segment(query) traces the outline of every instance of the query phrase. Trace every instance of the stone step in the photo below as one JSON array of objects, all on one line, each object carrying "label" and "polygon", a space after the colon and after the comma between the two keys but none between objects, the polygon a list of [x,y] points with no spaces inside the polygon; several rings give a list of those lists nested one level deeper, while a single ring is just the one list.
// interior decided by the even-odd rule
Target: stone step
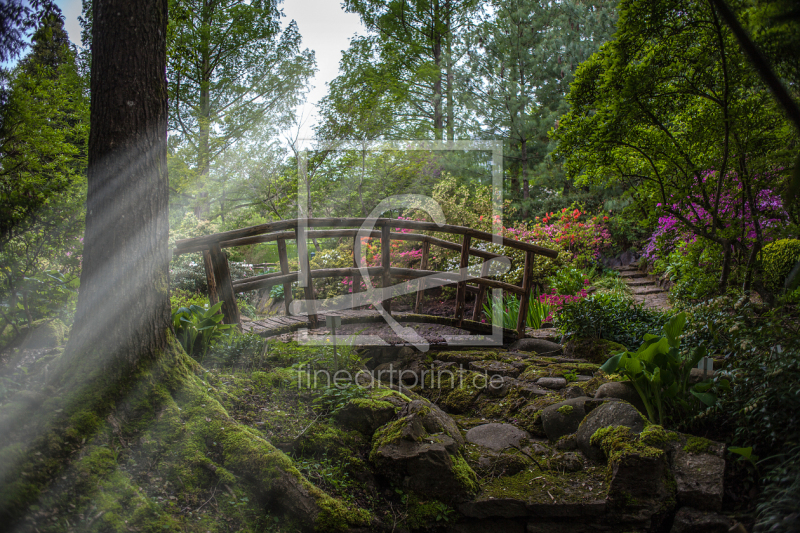
[{"label": "stone step", "polygon": [[626,265],[624,266],[620,266],[615,269],[621,272],[632,271],[638,271],[638,267],[634,265]]},{"label": "stone step", "polygon": [[633,295],[641,296],[657,294],[662,294],[660,293],[667,294],[663,289],[656,287],[651,288],[647,288],[633,291]]},{"label": "stone step", "polygon": [[637,270],[628,271],[620,272],[620,277],[624,279],[628,279],[643,278],[647,277],[647,274]]},{"label": "stone step", "polygon": [[626,282],[629,287],[634,287],[651,285],[655,285],[655,280],[651,278],[647,277],[648,278],[637,278]]}]

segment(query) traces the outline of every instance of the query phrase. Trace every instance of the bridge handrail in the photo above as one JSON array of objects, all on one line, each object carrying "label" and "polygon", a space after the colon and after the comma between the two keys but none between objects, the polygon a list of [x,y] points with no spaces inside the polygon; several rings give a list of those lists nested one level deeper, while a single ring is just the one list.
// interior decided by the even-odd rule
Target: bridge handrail
[{"label": "bridge handrail", "polygon": [[[362,271],[354,260],[361,257],[361,242],[357,237],[363,224],[368,221],[381,230],[369,230],[367,236],[381,240],[381,265],[366,268],[368,276],[382,276],[381,286],[388,287],[392,277],[411,279],[432,276],[439,280],[457,284],[456,317],[460,326],[464,318],[465,296],[467,291],[478,291],[472,319],[478,320],[487,288],[502,288],[520,296],[517,336],[523,336],[532,284],[532,270],[536,254],[556,258],[558,251],[467,227],[418,221],[383,218],[374,219],[356,218],[311,218],[284,220],[177,241],[173,253],[177,255],[202,251],[209,290],[209,298],[212,305],[221,300],[226,323],[241,323],[234,293],[266,288],[280,284],[284,287],[284,302],[287,316],[290,310],[292,282],[306,278],[305,294],[311,326],[316,327],[317,318],[314,301],[313,279],[329,277],[353,277],[353,293],[360,292]],[[427,270],[430,245],[460,251],[460,270],[465,273],[471,255],[487,260],[504,256],[469,246],[473,238],[493,242],[526,252],[521,286],[489,279],[489,263],[484,261],[479,277],[472,278],[478,288],[467,286],[467,275]],[[298,240],[297,228],[301,222],[308,228],[338,228],[306,230],[305,238],[353,237],[354,267],[311,270],[308,258],[304,253],[300,257],[299,271],[289,272],[286,240]],[[232,282],[227,257],[221,249],[268,242],[277,241],[281,271],[252,277]],[[390,240],[401,240],[423,243],[420,269],[395,268],[390,265]],[[457,243],[422,234],[391,232],[391,228],[399,228],[462,235],[462,243]],[[425,288],[425,281],[419,279],[414,312],[419,313]],[[391,297],[382,302],[384,309],[391,314]]]}]

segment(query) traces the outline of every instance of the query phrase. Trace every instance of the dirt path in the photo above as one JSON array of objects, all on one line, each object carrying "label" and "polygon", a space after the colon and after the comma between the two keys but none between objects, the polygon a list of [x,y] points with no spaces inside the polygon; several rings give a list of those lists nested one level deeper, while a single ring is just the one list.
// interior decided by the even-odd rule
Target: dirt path
[{"label": "dirt path", "polygon": [[619,272],[622,278],[630,288],[632,292],[633,298],[636,303],[643,303],[645,308],[653,308],[663,310],[667,310],[671,308],[668,298],[669,293],[656,284],[656,279],[640,271],[634,266],[630,265],[616,268]]}]

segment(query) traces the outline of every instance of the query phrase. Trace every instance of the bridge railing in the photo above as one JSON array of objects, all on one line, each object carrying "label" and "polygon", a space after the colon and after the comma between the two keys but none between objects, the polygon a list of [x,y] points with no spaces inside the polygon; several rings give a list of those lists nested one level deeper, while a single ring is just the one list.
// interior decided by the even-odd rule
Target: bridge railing
[{"label": "bridge railing", "polygon": [[[353,277],[353,303],[357,300],[356,294],[361,291],[362,270],[366,270],[370,277],[381,277],[381,287],[390,287],[392,278],[412,279],[433,276],[442,284],[457,284],[455,315],[459,325],[463,322],[465,310],[465,298],[468,291],[477,293],[472,320],[478,320],[488,288],[500,288],[520,296],[519,314],[516,328],[518,337],[523,336],[532,285],[532,272],[536,255],[553,258],[557,257],[558,251],[467,227],[418,221],[383,218],[372,219],[356,218],[309,218],[278,221],[220,233],[177,241],[173,253],[177,255],[202,251],[209,292],[209,298],[212,305],[221,300],[225,323],[240,324],[240,319],[235,297],[236,293],[282,285],[284,289],[284,302],[287,316],[290,312],[292,297],[291,283],[304,279],[304,294],[311,328],[317,326],[313,279],[332,277]],[[305,240],[315,238],[353,238],[354,267],[311,270],[307,253],[299,253],[299,271],[289,271],[286,240],[298,240],[298,227],[304,228]],[[227,258],[221,249],[277,241],[280,271],[232,281]],[[499,243],[504,246],[525,251],[525,257],[522,283],[517,285],[489,279],[489,260],[504,256],[471,247],[473,239]],[[390,254],[392,240],[422,242],[422,256],[420,269],[391,267]],[[460,274],[429,270],[428,265],[431,245],[460,252]],[[381,240],[381,266],[365,267],[359,263],[362,259],[360,235]],[[461,244],[423,234],[392,232],[393,228],[462,235]],[[466,272],[470,255],[484,259],[479,277],[469,277],[475,286],[468,285]],[[414,312],[420,313],[426,281],[418,280]],[[382,306],[391,315],[391,297],[383,296]],[[375,229],[366,232],[359,230],[366,221]],[[306,250],[304,246],[298,241],[298,251]],[[309,229],[305,228],[337,228],[333,229]]]}]

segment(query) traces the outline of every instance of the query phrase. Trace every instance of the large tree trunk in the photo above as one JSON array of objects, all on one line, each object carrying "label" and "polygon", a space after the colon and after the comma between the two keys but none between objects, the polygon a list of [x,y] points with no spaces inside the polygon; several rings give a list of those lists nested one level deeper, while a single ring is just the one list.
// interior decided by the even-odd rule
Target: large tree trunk
[{"label": "large tree trunk", "polygon": [[167,0],[95,0],[93,7],[93,26],[91,88],[91,116],[88,155],[88,182],[86,228],[80,291],[72,334],[65,358],[70,361],[104,352],[101,366],[123,372],[143,360],[152,359],[165,347],[170,323],[168,284],[169,253],[168,248],[167,106],[166,59]]}]

